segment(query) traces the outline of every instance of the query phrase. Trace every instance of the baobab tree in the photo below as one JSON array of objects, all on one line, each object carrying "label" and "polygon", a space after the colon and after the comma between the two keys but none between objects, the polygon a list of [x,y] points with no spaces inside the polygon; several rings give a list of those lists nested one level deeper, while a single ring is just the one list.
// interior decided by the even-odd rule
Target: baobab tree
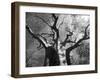
[{"label": "baobab tree", "polygon": [[[42,45],[42,49],[43,47],[45,49],[45,53],[44,66],[46,66],[47,62],[47,58],[49,61],[49,66],[53,66],[60,65],[59,56],[57,52],[57,44],[59,36],[59,31],[56,26],[58,20],[58,16],[54,15],[56,14],[51,14],[52,17],[54,22],[53,25],[51,25],[42,18],[39,16],[35,15],[35,17],[39,18],[41,20],[49,27],[50,27],[51,31],[50,35],[49,33],[45,33],[35,34],[31,29],[28,24],[27,26],[26,24],[26,28],[30,34],[30,36],[31,34],[33,38],[37,39],[40,44],[39,44],[38,48],[40,48]],[[49,41],[45,38],[47,37],[44,37],[45,35],[49,37],[52,37],[52,42],[54,43],[47,42]]]},{"label": "baobab tree", "polygon": [[[45,49],[45,57],[43,66],[46,66],[48,64],[47,61],[49,62],[49,66],[56,66],[61,65],[60,56],[59,52],[61,52],[63,50],[65,54],[66,55],[62,55],[66,58],[63,62],[64,64],[67,63],[67,65],[71,65],[72,64],[71,61],[70,54],[72,51],[80,46],[82,46],[82,42],[89,39],[89,27],[90,25],[88,20],[87,23],[84,25],[79,25],[79,23],[73,22],[77,24],[73,24],[72,25],[73,21],[77,21],[74,19],[78,18],[74,16],[76,15],[69,15],[72,17],[69,17],[69,20],[71,20],[71,24],[70,25],[71,27],[70,27],[64,24],[67,22],[69,23],[68,19],[67,21],[66,18],[67,17],[69,16],[65,15],[62,18],[61,20],[61,18],[62,14],[57,14],[51,13],[53,14],[47,14],[47,16],[45,17],[44,18],[45,15],[43,12],[44,17],[43,15],[42,17],[41,14],[36,14],[38,13],[35,14],[31,16],[33,16],[39,20],[40,22],[41,20],[41,23],[45,24],[45,28],[46,26],[49,30],[49,32],[45,32],[41,31],[37,33],[34,32],[31,28],[29,24],[26,24],[26,29],[28,32],[32,37],[33,38],[37,40],[39,44],[37,47],[38,50],[43,49],[41,48]],[[75,33],[74,29],[77,25],[77,29],[80,27],[78,26],[83,26],[81,32],[82,35],[80,39],[79,37],[74,35]],[[64,32],[62,32],[66,35],[64,39],[62,41],[61,39],[60,30],[63,26],[64,28],[65,34]],[[74,26],[73,30],[70,29],[73,25]],[[70,43],[70,47],[66,47],[68,43],[69,45]],[[36,23],[35,25],[31,25],[34,27],[35,27]],[[82,23],[84,23],[83,21]]]}]

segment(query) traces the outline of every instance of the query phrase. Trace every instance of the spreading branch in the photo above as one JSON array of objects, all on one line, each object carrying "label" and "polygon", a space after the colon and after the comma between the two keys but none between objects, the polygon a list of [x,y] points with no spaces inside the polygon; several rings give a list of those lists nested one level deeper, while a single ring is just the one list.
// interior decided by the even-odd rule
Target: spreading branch
[{"label": "spreading branch", "polygon": [[52,26],[45,20],[41,17],[36,15],[35,17],[39,18],[41,20],[50,27],[50,28],[52,32],[52,34],[44,33],[41,34],[43,35],[47,35],[53,37],[53,41],[56,42],[58,38],[59,34],[58,36],[58,29],[56,27],[57,22],[58,18],[55,14],[51,14],[53,19],[54,19],[54,22]]},{"label": "spreading branch", "polygon": [[56,20],[59,18],[54,14],[52,14],[52,17]]},{"label": "spreading branch", "polygon": [[56,31],[57,29],[56,25],[57,25],[58,18],[59,17],[54,14],[52,14],[52,16],[54,19],[54,24],[52,25],[52,29]]},{"label": "spreading branch", "polygon": [[69,31],[68,30],[69,34],[66,34],[66,38],[65,39],[61,44],[62,46],[61,47],[66,45],[68,43],[75,43],[75,41],[71,41],[70,38],[73,34],[73,32]]},{"label": "spreading branch", "polygon": [[43,21],[43,22],[49,26],[52,32],[51,34],[46,33],[42,33],[41,37],[43,35],[48,35],[49,38],[49,36],[53,38],[51,39],[55,42],[54,43],[53,45],[57,44],[57,43],[59,36],[59,29],[58,31],[57,26],[58,16],[54,15],[56,14],[51,14],[51,15],[54,20],[53,21],[53,25],[51,25],[45,20],[41,17],[36,15],[34,16],[36,17]]},{"label": "spreading branch", "polygon": [[88,24],[85,29],[84,34],[84,36],[80,39],[72,46],[71,45],[70,50],[74,49],[82,45],[81,42],[90,38],[88,34],[87,35],[87,30],[90,25],[91,24]]},{"label": "spreading branch", "polygon": [[27,25],[26,24],[26,28],[30,35],[37,40],[38,40],[38,41],[40,44],[37,48],[39,48],[41,45],[42,43],[42,45],[45,49],[47,46],[46,47],[47,42],[45,38],[39,34],[34,34],[34,33],[31,28]]}]

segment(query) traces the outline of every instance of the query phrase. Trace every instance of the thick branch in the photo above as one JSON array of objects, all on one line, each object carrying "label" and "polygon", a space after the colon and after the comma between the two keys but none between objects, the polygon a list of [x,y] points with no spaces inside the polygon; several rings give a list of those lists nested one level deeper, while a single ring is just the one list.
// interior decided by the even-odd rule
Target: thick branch
[{"label": "thick branch", "polygon": [[[55,14],[51,14],[54,20],[54,24],[52,26],[45,20],[39,16],[36,15],[36,17],[40,19],[41,20],[51,28],[52,32],[53,33],[49,36],[51,36],[52,34],[53,40],[54,41],[56,42],[59,36],[58,33],[58,29],[56,27],[57,22],[58,18]],[[46,34],[45,35],[49,35],[47,34]],[[41,34],[43,35],[45,34]],[[56,40],[55,38],[56,36]]]},{"label": "thick branch", "polygon": [[89,37],[87,33],[87,30],[90,25],[91,24],[88,24],[85,29],[85,33],[84,35],[85,39],[87,37]]},{"label": "thick branch", "polygon": [[57,29],[56,25],[58,20],[58,17],[54,14],[52,14],[52,16],[54,19],[54,24],[52,25],[52,29],[56,31]]},{"label": "thick branch", "polygon": [[[26,28],[30,35],[34,38],[39,41],[40,45],[42,44],[44,48],[46,48],[46,44],[46,40],[41,39],[43,38],[40,38],[38,34],[34,34],[30,27],[27,25],[26,24]],[[45,43],[43,42],[44,41],[45,41]]]},{"label": "thick branch", "polygon": [[70,40],[69,38],[73,35],[73,32],[69,31],[68,30],[69,34],[66,34],[66,36],[65,40],[61,43],[63,45],[61,47],[66,45],[68,43],[75,43],[75,42]]},{"label": "thick branch", "polygon": [[85,40],[89,39],[90,38],[87,34],[87,30],[89,26],[88,24],[85,29],[84,36],[80,39],[72,46],[70,48],[71,50],[76,48],[81,45],[80,43]]},{"label": "thick branch", "polygon": [[58,17],[54,14],[52,14],[52,17],[56,20]]}]

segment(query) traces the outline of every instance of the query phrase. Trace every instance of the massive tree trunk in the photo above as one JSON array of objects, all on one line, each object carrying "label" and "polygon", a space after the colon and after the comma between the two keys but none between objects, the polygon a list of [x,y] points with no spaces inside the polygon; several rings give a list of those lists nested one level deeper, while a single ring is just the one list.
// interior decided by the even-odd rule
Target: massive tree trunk
[{"label": "massive tree trunk", "polygon": [[59,55],[58,54],[56,50],[51,46],[50,46],[45,49],[46,53],[45,51],[45,57],[44,66],[46,66],[47,60],[48,58],[49,62],[49,66],[55,66],[60,65]]},{"label": "massive tree trunk", "polygon": [[71,64],[70,54],[72,50],[80,46],[81,44],[79,46],[79,43],[77,43],[72,46],[66,49],[66,60],[68,65],[72,65]]},{"label": "massive tree trunk", "polygon": [[41,44],[39,45],[40,47],[42,43],[42,47],[43,46],[45,50],[45,53],[44,66],[48,65],[47,64],[47,58],[49,61],[49,66],[55,66],[60,65],[59,55],[58,54],[57,50],[54,50],[56,49],[52,46],[47,46],[48,43],[47,43],[46,39],[42,36],[38,34],[39,35],[34,34],[29,26],[26,26],[26,28],[28,31],[32,36],[33,37],[37,40],[39,40],[37,41]]}]

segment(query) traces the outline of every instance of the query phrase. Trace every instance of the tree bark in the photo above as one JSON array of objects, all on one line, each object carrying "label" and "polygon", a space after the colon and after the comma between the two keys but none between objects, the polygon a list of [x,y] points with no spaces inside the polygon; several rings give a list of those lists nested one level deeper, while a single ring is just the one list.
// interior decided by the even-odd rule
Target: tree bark
[{"label": "tree bark", "polygon": [[67,49],[66,52],[66,57],[67,65],[71,65],[70,54],[71,50],[69,49]]},{"label": "tree bark", "polygon": [[[39,36],[33,33],[30,27],[28,26],[26,26],[26,28],[30,34],[31,35],[33,35],[31,36],[38,40],[40,44],[42,44],[45,50],[45,53],[44,66],[48,65],[47,64],[47,58],[49,61],[49,66],[55,66],[60,65],[59,55],[58,54],[57,50],[55,50],[55,48],[51,46],[46,46],[46,44],[42,41],[42,37],[46,43],[47,41],[43,38],[45,37],[43,37],[39,35]],[[41,38],[40,39],[40,37],[41,37]]]},{"label": "tree bark", "polygon": [[49,62],[49,66],[55,66],[60,65],[60,63],[59,56],[56,50],[51,46],[50,46],[46,48],[45,51],[46,54],[45,55],[44,66],[46,66],[47,60],[48,58]]}]

